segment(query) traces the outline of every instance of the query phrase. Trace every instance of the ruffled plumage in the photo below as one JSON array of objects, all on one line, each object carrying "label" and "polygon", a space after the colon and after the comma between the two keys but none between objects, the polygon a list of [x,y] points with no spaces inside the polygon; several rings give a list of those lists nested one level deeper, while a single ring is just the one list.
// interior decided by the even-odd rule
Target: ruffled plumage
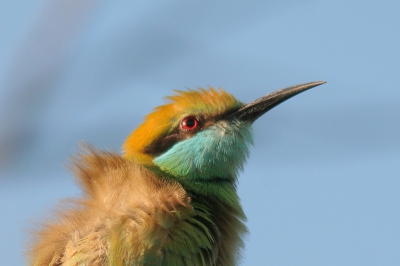
[{"label": "ruffled plumage", "polygon": [[174,265],[236,265],[243,242],[241,236],[247,231],[242,222],[245,218],[239,204],[236,208],[228,207],[211,198],[207,198],[187,191],[178,183],[170,179],[161,178],[137,163],[128,160],[116,153],[102,151],[86,146],[85,151],[74,158],[71,167],[84,193],[81,200],[69,200],[56,211],[56,218],[46,224],[34,234],[35,240],[29,252],[31,265],[41,266],[48,265]]}]

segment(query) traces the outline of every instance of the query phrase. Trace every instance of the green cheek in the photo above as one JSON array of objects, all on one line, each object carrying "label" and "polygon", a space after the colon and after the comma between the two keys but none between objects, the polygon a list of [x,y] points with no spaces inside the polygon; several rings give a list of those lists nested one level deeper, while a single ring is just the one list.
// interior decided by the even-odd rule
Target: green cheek
[{"label": "green cheek", "polygon": [[191,181],[211,180],[216,178],[221,179],[235,180],[237,173],[242,167],[249,152],[248,145],[252,143],[251,125],[248,123],[228,123],[222,121],[198,133],[191,138],[182,141],[176,144],[168,151],[154,159],[154,163],[164,172],[172,176]]}]

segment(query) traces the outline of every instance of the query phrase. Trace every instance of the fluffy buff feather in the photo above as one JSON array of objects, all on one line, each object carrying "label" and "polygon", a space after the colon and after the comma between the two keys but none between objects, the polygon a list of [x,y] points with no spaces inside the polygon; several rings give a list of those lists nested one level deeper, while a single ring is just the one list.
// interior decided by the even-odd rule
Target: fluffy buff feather
[{"label": "fluffy buff feather", "polygon": [[56,218],[46,224],[34,234],[35,242],[30,249],[30,263],[37,266],[48,265],[175,265],[234,265],[242,245],[241,236],[246,230],[242,222],[244,218],[242,211],[229,208],[215,201],[196,195],[189,195],[180,184],[171,180],[161,179],[145,168],[114,153],[101,151],[86,147],[86,151],[73,160],[72,169],[85,194],[81,200],[70,200],[57,210]]}]

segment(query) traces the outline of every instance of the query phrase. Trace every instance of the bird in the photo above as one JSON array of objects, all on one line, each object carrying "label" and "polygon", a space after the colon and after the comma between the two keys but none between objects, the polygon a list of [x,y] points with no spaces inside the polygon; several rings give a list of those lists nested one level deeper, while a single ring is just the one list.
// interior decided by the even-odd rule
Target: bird
[{"label": "bird", "polygon": [[82,150],[71,159],[70,168],[82,190],[82,197],[77,199],[67,199],[57,206],[52,218],[39,225],[31,235],[31,243],[27,251],[29,265],[41,266],[126,265],[166,266],[232,266],[240,263],[244,246],[243,236],[248,232],[245,224],[246,218],[237,193],[238,176],[249,153],[249,146],[253,143],[252,124],[266,112],[295,95],[325,83],[318,81],[293,86],[270,93],[245,105],[223,89],[212,88],[178,91],[172,96],[167,97],[167,103],[155,108],[127,138],[121,152],[99,150],[90,144],[82,144]]}]

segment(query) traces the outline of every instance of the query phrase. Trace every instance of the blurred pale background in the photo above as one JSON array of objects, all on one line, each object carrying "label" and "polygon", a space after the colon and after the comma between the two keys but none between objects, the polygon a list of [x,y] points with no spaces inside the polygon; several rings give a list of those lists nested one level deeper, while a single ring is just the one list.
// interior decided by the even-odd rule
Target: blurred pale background
[{"label": "blurred pale background", "polygon": [[27,241],[27,230],[50,210],[59,199],[80,194],[65,165],[83,140],[105,149],[111,148],[118,151],[126,137],[152,108],[163,103],[162,97],[177,89],[211,86],[221,86],[245,103],[276,89],[309,81],[328,80],[327,84],[297,96],[267,114],[254,125],[255,144],[240,180],[239,191],[248,220],[249,231],[242,265],[400,265],[400,1],[182,1],[159,1],[31,0],[3,1],[0,5],[0,218],[0,251],[1,265],[24,265],[23,251]]}]

